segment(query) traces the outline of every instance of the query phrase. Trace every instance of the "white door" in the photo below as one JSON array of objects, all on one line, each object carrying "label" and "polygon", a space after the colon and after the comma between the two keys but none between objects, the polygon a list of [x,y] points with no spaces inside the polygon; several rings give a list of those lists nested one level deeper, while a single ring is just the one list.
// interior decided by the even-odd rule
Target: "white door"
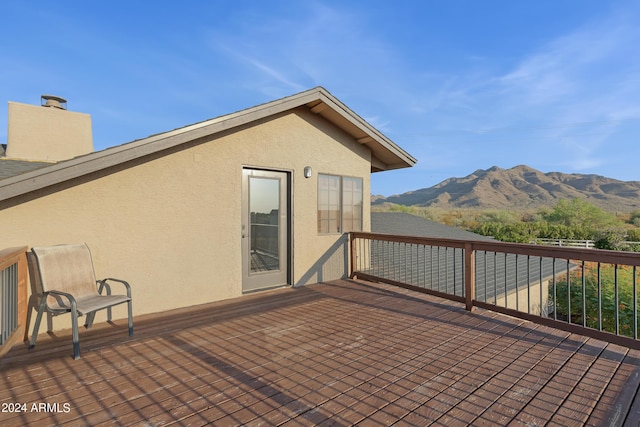
[{"label": "white door", "polygon": [[243,210],[242,233],[243,269],[243,292],[251,291],[284,285],[288,284],[289,258],[289,221],[288,216],[289,202],[288,174],[284,172],[269,171],[244,168],[243,173],[243,183],[242,200]]}]

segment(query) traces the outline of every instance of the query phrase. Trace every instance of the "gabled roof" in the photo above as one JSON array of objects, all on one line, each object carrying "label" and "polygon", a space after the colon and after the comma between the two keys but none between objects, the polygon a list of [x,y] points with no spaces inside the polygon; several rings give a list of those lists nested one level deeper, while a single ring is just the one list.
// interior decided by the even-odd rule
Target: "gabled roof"
[{"label": "gabled roof", "polygon": [[204,137],[227,131],[281,113],[298,108],[307,108],[312,112],[321,116],[353,137],[357,142],[367,146],[372,152],[372,172],[411,167],[416,163],[416,159],[402,149],[342,103],[321,86],[304,92],[233,113],[103,150],[44,167],[34,171],[21,174],[0,180],[0,201],[14,197],[140,158]]}]

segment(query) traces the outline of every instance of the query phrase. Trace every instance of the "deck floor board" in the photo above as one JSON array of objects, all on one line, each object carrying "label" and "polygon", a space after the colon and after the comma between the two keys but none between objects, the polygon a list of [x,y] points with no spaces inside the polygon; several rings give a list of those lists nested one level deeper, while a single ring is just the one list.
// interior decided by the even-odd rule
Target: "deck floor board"
[{"label": "deck floor board", "polygon": [[[618,425],[627,417],[637,425],[639,416],[640,352],[479,309],[469,314],[460,304],[392,286],[352,280],[341,280],[298,288],[274,290],[210,304],[135,318],[135,336],[126,336],[126,320],[96,324],[93,329],[81,332],[82,359],[72,360],[70,331],[40,335],[36,348],[30,351],[22,344],[16,345],[0,362],[0,404],[26,404],[25,412],[0,412],[0,423],[3,427],[40,423],[50,425],[268,425],[301,426],[391,425],[400,426],[437,425]],[[40,403],[50,405],[38,411]]]}]

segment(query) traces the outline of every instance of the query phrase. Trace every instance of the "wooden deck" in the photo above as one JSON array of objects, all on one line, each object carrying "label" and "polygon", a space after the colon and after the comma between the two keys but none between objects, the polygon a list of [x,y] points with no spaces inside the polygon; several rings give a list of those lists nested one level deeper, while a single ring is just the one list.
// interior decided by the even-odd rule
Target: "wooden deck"
[{"label": "wooden deck", "polygon": [[136,336],[127,337],[126,320],[81,331],[82,360],[73,361],[70,335],[40,336],[36,348],[30,352],[21,343],[0,361],[0,425],[137,425],[141,426],[178,425],[318,425],[322,426],[373,425],[417,426],[422,425],[524,425],[623,425],[637,426],[640,416],[636,399],[640,378],[640,352],[486,311],[466,312],[460,304],[386,285],[346,280],[294,289],[282,289],[158,315],[136,317]]}]

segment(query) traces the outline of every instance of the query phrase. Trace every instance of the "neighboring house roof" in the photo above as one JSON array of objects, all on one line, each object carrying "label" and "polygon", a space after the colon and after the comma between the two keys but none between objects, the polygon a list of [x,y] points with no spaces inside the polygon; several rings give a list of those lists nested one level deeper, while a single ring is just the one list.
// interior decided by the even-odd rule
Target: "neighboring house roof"
[{"label": "neighboring house roof", "polygon": [[[371,242],[371,269],[363,272],[375,275],[384,274],[386,278],[421,287],[426,285],[431,289],[462,296],[464,275],[463,269],[464,257],[462,249],[445,248],[440,246],[426,247],[411,244],[395,243],[387,244]],[[567,265],[567,260],[521,256],[510,254],[476,251],[476,294],[478,299],[490,302],[514,291],[526,289],[526,285],[548,280],[557,275],[575,268],[573,264]],[[418,216],[400,212],[371,212],[371,231],[376,233],[446,239],[494,241],[492,237],[484,236],[434,222]]]},{"label": "neighboring house roof", "polygon": [[230,130],[281,113],[299,108],[306,108],[312,112],[321,116],[353,137],[357,142],[367,146],[372,152],[371,168],[372,172],[410,167],[416,163],[416,159],[406,152],[360,117],[322,87],[318,87],[313,89],[294,95],[237,112],[170,131],[54,164],[40,169],[0,180],[0,201],[76,178],[187,143],[194,140]]},{"label": "neighboring house roof", "polygon": [[0,180],[32,171],[48,166],[52,165],[54,163],[46,162],[39,162],[5,158],[0,157]]},{"label": "neighboring house roof", "polygon": [[380,233],[400,235],[425,237],[470,240],[495,240],[491,237],[485,236],[474,233],[458,228],[449,226],[439,223],[414,215],[402,212],[371,212],[371,230],[375,233]]}]

